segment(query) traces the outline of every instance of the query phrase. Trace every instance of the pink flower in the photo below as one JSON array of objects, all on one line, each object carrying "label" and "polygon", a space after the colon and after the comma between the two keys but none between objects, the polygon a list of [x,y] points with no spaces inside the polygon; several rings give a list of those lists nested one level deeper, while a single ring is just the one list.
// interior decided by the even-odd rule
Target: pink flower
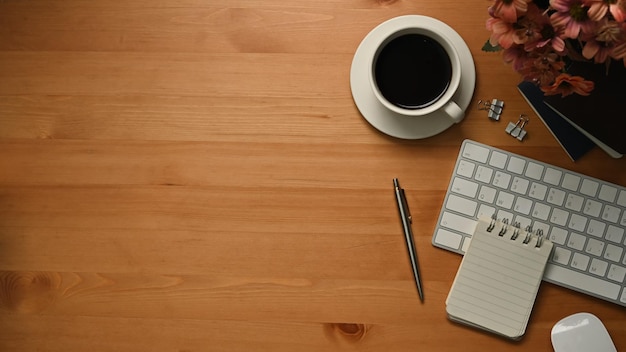
[{"label": "pink flower", "polygon": [[515,33],[512,24],[499,18],[491,17],[487,21],[486,26],[488,30],[492,32],[490,39],[490,44],[493,46],[499,45],[505,49],[510,47],[514,42],[514,35]]},{"label": "pink flower", "polygon": [[520,18],[515,25],[515,35],[514,39],[516,44],[524,44],[525,50],[530,51],[536,48],[541,48],[549,44],[558,52],[563,52],[565,49],[565,43],[563,39],[563,30],[555,30],[552,26],[549,19],[542,10],[537,7],[534,3],[530,3],[526,15]]},{"label": "pink flower", "polygon": [[546,86],[542,86],[541,89],[545,95],[555,95],[560,94],[564,97],[573,93],[576,93],[580,95],[586,96],[590,94],[594,87],[594,82],[584,80],[581,76],[572,76],[566,73],[561,73],[555,80],[553,84]]},{"label": "pink flower", "polygon": [[534,59],[530,57],[530,53],[524,50],[523,46],[519,45],[514,45],[504,50],[503,54],[503,58],[504,62],[508,64],[512,64],[513,69],[518,72],[528,65],[528,61],[533,61]]},{"label": "pink flower", "polygon": [[494,6],[491,6],[489,10],[493,17],[497,17],[502,19],[510,23],[515,23],[518,17],[526,13],[528,2],[533,0],[495,0]]},{"label": "pink flower", "polygon": [[626,65],[626,42],[623,42],[613,48],[611,55],[614,59],[618,60],[623,59],[625,60],[625,67]]},{"label": "pink flower", "polygon": [[584,33],[588,33],[592,32],[595,23],[588,17],[588,6],[587,8],[582,0],[550,0],[551,7],[556,10],[550,17],[551,22],[555,28],[564,28],[564,36],[568,38],[577,38],[581,31]]},{"label": "pink flower", "polygon": [[626,18],[626,0],[585,0],[589,6],[588,14],[589,18],[594,21],[598,21],[605,17],[606,13],[610,12],[614,19],[618,22],[623,22]]},{"label": "pink flower", "polygon": [[549,23],[546,18],[542,16],[538,8],[533,4],[529,4],[529,6],[526,15],[519,18],[515,25],[515,29],[514,40],[516,44],[529,44],[524,47],[530,51],[536,45],[533,45],[542,38],[541,33],[545,25]]},{"label": "pink flower", "polygon": [[565,42],[563,38],[564,33],[562,29],[557,32],[554,32],[554,28],[550,27],[553,32],[551,35],[547,35],[540,41],[535,45],[540,49],[548,44],[556,51],[562,53],[565,51]]},{"label": "pink flower", "polygon": [[586,35],[582,38],[585,43],[583,47],[582,54],[586,59],[592,59],[597,63],[604,63],[609,61],[611,57],[618,59],[625,57],[622,50],[614,52],[617,46],[621,46],[624,42],[625,36],[619,25],[615,21],[610,21],[606,18],[603,18],[598,24],[594,32],[594,33]]},{"label": "pink flower", "polygon": [[619,26],[620,27],[622,36],[615,42],[612,52],[612,57],[617,60],[623,60],[626,67],[626,23],[620,23]]},{"label": "pink flower", "polygon": [[582,52],[583,56],[588,59],[593,59],[597,63],[602,63],[607,61],[612,55],[612,47],[605,46],[604,43],[595,40],[591,40],[586,42]]},{"label": "pink flower", "polygon": [[521,74],[524,80],[533,82],[538,85],[550,85],[562,71],[565,65],[561,56],[548,46],[530,51],[526,51],[522,45],[514,45],[504,51],[503,58],[506,63],[510,63],[516,71]]}]

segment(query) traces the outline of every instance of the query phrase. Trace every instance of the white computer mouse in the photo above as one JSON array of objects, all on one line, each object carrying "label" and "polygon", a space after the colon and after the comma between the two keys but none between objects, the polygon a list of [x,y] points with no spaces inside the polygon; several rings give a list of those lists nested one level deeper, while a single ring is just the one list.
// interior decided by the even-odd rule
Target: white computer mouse
[{"label": "white computer mouse", "polygon": [[553,347],[555,352],[617,352],[616,348],[608,332],[602,322],[595,315],[588,313],[577,313],[564,318],[555,324],[551,332],[551,338]]}]

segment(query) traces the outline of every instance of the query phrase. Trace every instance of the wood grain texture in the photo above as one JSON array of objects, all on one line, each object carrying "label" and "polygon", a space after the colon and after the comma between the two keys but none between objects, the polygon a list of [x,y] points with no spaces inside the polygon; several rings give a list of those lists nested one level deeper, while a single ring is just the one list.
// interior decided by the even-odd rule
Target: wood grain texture
[{"label": "wood grain texture", "polygon": [[[461,141],[469,138],[626,186],[626,164],[595,150],[573,164],[517,92],[518,77],[498,55],[479,51],[486,39],[486,2],[380,0],[176,1],[0,0],[0,351],[362,351],[551,350],[549,332],[555,321],[574,312],[589,311],[602,318],[619,349],[626,349],[626,309],[546,283],[542,285],[526,337],[518,344],[453,324],[445,317],[445,300],[461,257],[431,246],[431,236]],[[483,112],[469,107],[465,121],[434,137],[417,141],[397,140],[377,132],[360,115],[350,95],[349,74],[353,55],[363,37],[382,21],[405,13],[433,16],[451,24],[467,42],[476,63],[477,79],[474,100],[497,97],[506,101],[506,111],[500,124],[488,120]],[[392,177],[399,177],[407,191],[426,294],[424,305],[417,298],[391,188]],[[505,123],[523,113],[531,116],[528,137],[522,144],[503,133]]]}]

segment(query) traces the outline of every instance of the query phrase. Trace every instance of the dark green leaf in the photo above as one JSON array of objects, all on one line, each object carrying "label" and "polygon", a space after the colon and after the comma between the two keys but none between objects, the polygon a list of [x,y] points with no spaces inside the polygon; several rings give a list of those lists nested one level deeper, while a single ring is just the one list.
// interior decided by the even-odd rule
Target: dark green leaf
[{"label": "dark green leaf", "polygon": [[502,50],[502,48],[498,45],[494,46],[492,46],[488,39],[482,48],[483,51],[488,52],[496,52]]}]

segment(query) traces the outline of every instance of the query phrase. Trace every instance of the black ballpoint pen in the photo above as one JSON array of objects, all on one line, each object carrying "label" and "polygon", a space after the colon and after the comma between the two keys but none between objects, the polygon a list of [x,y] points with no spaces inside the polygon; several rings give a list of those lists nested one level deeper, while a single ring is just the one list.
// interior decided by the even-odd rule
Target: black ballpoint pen
[{"label": "black ballpoint pen", "polygon": [[416,252],[413,240],[413,235],[411,225],[411,218],[404,191],[400,186],[397,178],[394,178],[393,181],[397,204],[405,238],[410,259],[417,288],[420,299],[423,303],[424,297]]}]

